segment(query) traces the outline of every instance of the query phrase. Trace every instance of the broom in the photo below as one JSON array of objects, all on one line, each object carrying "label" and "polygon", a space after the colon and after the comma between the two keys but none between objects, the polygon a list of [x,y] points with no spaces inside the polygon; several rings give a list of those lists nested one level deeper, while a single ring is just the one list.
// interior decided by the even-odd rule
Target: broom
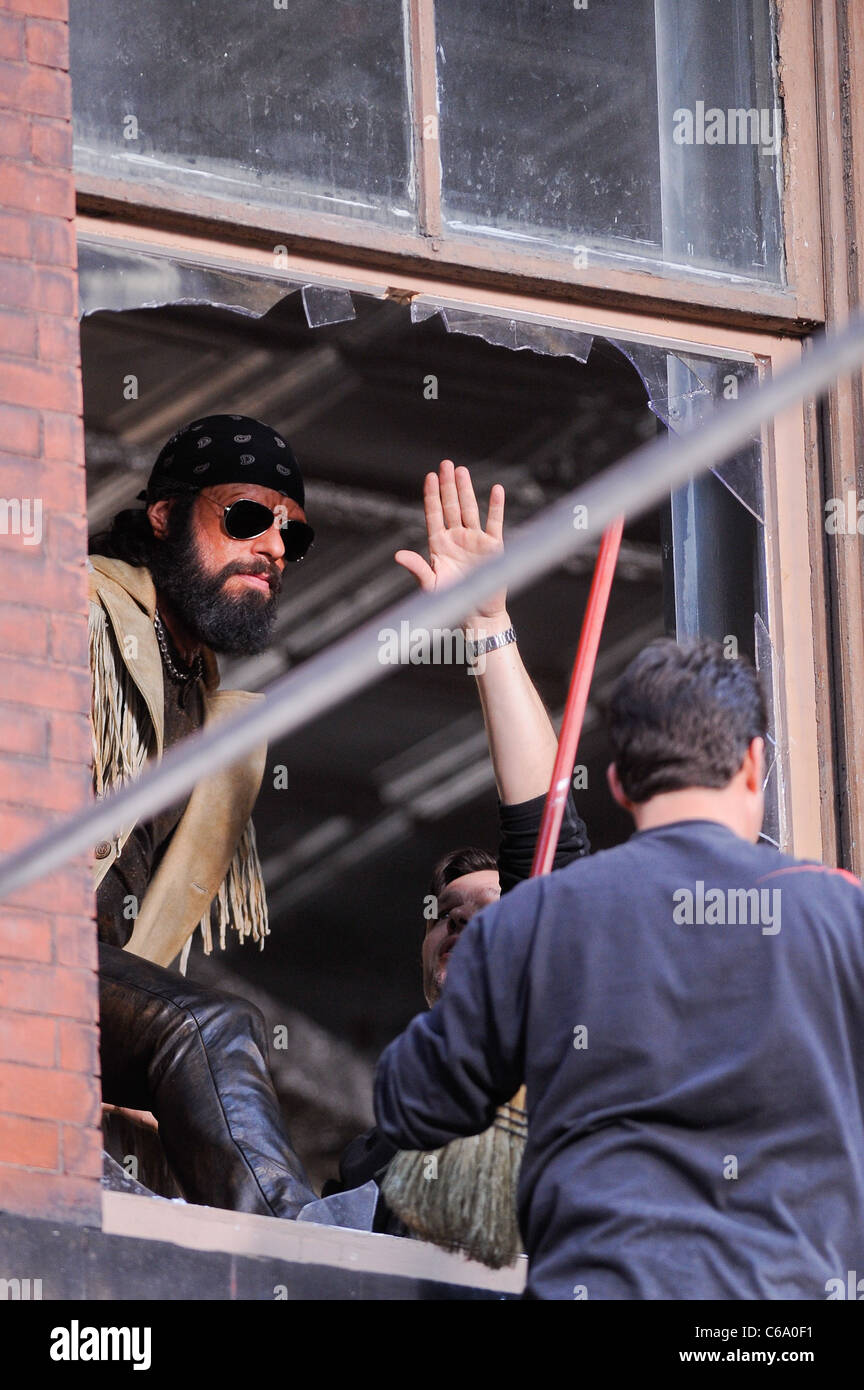
[{"label": "broom", "polygon": [[[399,1151],[390,1163],[380,1191],[390,1208],[418,1238],[464,1254],[494,1269],[513,1264],[522,1250],[516,1207],[516,1191],[527,1132],[526,1100],[524,1085],[510,1103],[499,1108],[492,1126],[481,1134],[460,1138],[435,1151]],[[604,532],[597,558],[561,726],[551,785],[547,794],[530,877],[548,874],[553,864],[623,530],[622,517]]]}]

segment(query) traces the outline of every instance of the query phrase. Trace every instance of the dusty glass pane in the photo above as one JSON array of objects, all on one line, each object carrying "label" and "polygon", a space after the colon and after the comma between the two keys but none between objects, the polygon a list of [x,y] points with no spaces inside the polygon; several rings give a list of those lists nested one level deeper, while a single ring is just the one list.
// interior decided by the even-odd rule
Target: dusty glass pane
[{"label": "dusty glass pane", "polygon": [[445,217],[452,226],[466,224],[503,234],[542,233],[573,246],[581,235],[657,248],[660,242],[659,161],[654,43],[654,0],[619,0],[576,11],[570,0],[537,4],[535,0],[436,0],[441,150]]},{"label": "dusty glass pane", "polygon": [[782,279],[779,179],[781,121],[774,87],[771,0],[619,0],[576,7],[571,0],[475,0],[469,7],[456,0],[436,0],[444,217],[450,228],[566,250],[578,268],[617,259],[652,259],[686,267],[735,271],[753,279]]},{"label": "dusty glass pane", "polygon": [[285,8],[254,0],[141,0],[133,7],[96,0],[70,0],[70,34],[76,169],[94,174],[196,192],[209,197],[279,207],[306,208],[406,226],[413,218],[407,85],[400,0],[384,0],[362,7],[352,0],[294,0]]}]

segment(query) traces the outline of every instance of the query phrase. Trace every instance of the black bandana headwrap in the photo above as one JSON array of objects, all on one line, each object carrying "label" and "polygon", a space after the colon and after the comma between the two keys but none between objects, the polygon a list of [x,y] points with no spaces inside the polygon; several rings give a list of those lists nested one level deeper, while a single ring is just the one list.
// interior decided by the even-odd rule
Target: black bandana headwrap
[{"label": "black bandana headwrap", "polygon": [[269,426],[244,415],[211,415],[192,422],[174,434],[158,455],[145,490],[139,494],[139,500],[150,502],[183,492],[228,483],[251,483],[277,491],[304,507],[304,488],[299,466],[285,439]]}]

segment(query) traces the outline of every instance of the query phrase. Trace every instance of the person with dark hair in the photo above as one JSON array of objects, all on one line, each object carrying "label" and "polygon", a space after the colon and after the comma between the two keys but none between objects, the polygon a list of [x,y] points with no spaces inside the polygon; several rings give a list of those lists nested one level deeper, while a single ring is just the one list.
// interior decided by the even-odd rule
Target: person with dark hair
[{"label": "person with dark hair", "polygon": [[[476,645],[485,659],[474,667],[497,788],[500,840],[497,858],[483,848],[467,847],[451,850],[436,864],[426,902],[421,958],[423,993],[430,1008],[441,995],[453,949],[473,915],[529,876],[546,794],[552,778],[557,741],[550,719],[521,659],[511,619],[506,608],[506,593],[495,594],[465,621],[466,633],[480,634]],[[444,459],[438,473],[427,474],[423,493],[430,561],[413,552],[397,551],[396,559],[428,590],[452,582],[502,546],[504,491],[497,483],[491,491],[486,529],[482,528],[469,470]],[[341,1156],[339,1182],[328,1184],[324,1191],[333,1192],[362,1186],[372,1178],[379,1183],[397,1149],[374,1128],[351,1143]],[[586,827],[577,813],[571,789],[567,799],[554,865],[559,868],[590,852]],[[400,1234],[404,1229],[379,1198],[375,1229]]]},{"label": "person with dark hair", "polygon": [[846,1287],[847,1271],[860,1266],[864,1200],[864,889],[851,873],[796,859],[759,840],[764,804],[765,706],[756,672],[745,659],[727,660],[717,643],[661,640],[642,651],[618,679],[609,701],[611,794],[634,817],[635,832],[627,842],[522,886],[476,915],[459,939],[440,1000],[383,1053],[376,1073],[375,1112],[382,1138],[405,1149],[432,1150],[483,1129],[523,1082],[527,1088],[528,1131],[519,1185],[519,1219],[528,1259],[527,1297],[557,1299],[823,1299]]},{"label": "person with dark hair", "polygon": [[[268,1064],[266,1031],[260,1011],[243,999],[199,987],[184,979],[185,959],[197,926],[209,953],[214,935],[224,949],[228,930],[263,947],[268,928],[266,900],[250,814],[262,779],[267,748],[261,748],[221,772],[202,776],[189,796],[95,847],[99,948],[102,1091],[105,1103],[154,1115],[171,1170],[188,1201],[292,1219],[317,1198],[285,1132]],[[205,723],[237,711],[261,696],[220,689],[216,653],[259,653],[270,641],[286,563],[302,559],[314,537],[305,515],[303,477],[287,443],[276,430],[244,415],[213,415],[189,423],[162,448],[141,498],[146,508],[120,513],[108,533],[93,540],[90,564],[90,644],[95,795],[101,796],[129,779],[179,740]]]}]

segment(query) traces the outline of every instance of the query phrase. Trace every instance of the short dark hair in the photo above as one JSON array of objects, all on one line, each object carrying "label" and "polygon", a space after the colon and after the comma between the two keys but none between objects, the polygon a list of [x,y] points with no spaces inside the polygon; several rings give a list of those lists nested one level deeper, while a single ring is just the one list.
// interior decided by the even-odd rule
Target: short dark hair
[{"label": "short dark hair", "polygon": [[449,884],[461,876],[478,871],[491,870],[498,871],[498,864],[493,855],[482,849],[474,847],[466,847],[450,851],[440,859],[433,870],[430,892],[437,900]]},{"label": "short dark hair", "polygon": [[718,788],[726,785],[739,769],[751,740],[765,735],[768,723],[766,702],[757,672],[746,657],[727,658],[720,643],[704,640],[675,641],[664,637],[651,643],[634,658],[615,682],[606,706],[609,735],[620,784],[629,800],[639,804],[660,793],[694,787]]},{"label": "short dark hair", "polygon": [[[133,508],[124,510],[115,515],[108,529],[93,536],[89,541],[88,550],[90,554],[97,554],[124,561],[137,567],[149,567],[153,554],[154,547],[160,543],[153,530],[145,508]],[[176,494],[176,499],[170,513],[169,526],[172,535],[181,536],[188,523],[197,493],[191,491]]]}]

